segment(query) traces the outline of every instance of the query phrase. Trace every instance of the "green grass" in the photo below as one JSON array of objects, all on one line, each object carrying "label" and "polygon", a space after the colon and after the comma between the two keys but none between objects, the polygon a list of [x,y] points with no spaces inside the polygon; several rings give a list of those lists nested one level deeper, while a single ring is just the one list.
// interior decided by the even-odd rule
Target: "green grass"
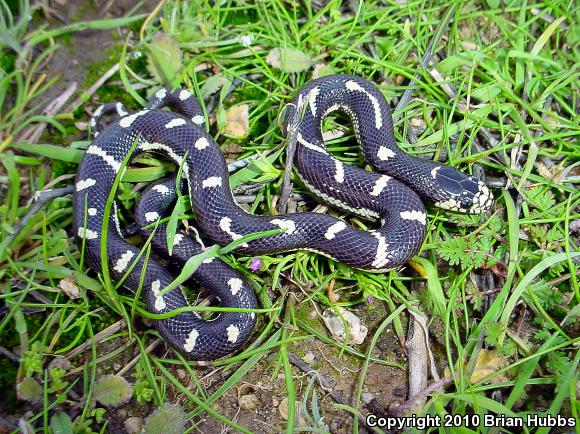
[{"label": "green grass", "polygon": [[[580,293],[578,262],[580,199],[578,192],[579,139],[580,11],[572,2],[420,2],[364,2],[355,13],[334,0],[319,9],[308,2],[221,2],[219,8],[203,1],[164,4],[154,17],[138,16],[29,31],[26,20],[10,19],[5,3],[0,0],[0,104],[0,303],[0,346],[17,355],[16,362],[0,355],[0,415],[33,413],[27,421],[42,432],[70,417],[76,432],[104,431],[116,410],[99,411],[90,399],[96,378],[140,357],[123,376],[134,384],[134,399],[127,414],[146,414],[165,402],[180,403],[189,415],[188,430],[204,426],[202,414],[242,432],[265,430],[268,425],[242,425],[229,403],[246,383],[260,381],[274,386],[274,395],[288,398],[290,421],[297,401],[302,402],[307,427],[264,413],[276,430],[326,432],[333,417],[354,418],[345,430],[357,431],[357,415],[368,413],[362,393],[372,390],[384,406],[406,400],[383,395],[366,382],[372,367],[405,373],[406,358],[382,351],[384,341],[396,346],[405,341],[410,311],[426,314],[437,369],[445,386],[425,395],[419,411],[422,415],[549,414],[578,418],[577,396]],[[469,173],[484,174],[497,200],[493,212],[484,216],[458,215],[429,206],[428,235],[413,268],[381,274],[363,273],[309,252],[264,256],[260,273],[249,271],[250,258],[228,253],[223,257],[248,277],[259,296],[262,308],[254,340],[245,351],[213,364],[220,372],[206,379],[207,372],[159,343],[153,350],[147,349],[159,336],[141,318],[154,318],[133,295],[116,291],[110,281],[84,266],[81,247],[71,237],[71,196],[57,197],[23,222],[30,198],[42,189],[71,186],[73,173],[89,141],[67,143],[71,120],[87,121],[82,109],[50,118],[42,115],[43,95],[56,81],[40,74],[44,60],[58,48],[59,38],[81,29],[113,29],[120,26],[134,31],[116,53],[121,70],[97,92],[139,106],[162,84],[180,85],[215,101],[210,132],[227,151],[233,141],[242,147],[236,159],[265,154],[265,158],[232,175],[232,186],[256,186],[257,198],[250,206],[254,213],[275,213],[285,165],[279,115],[300,87],[312,79],[313,71],[354,74],[374,81],[394,108],[405,92],[411,99],[394,113],[396,138],[401,147],[413,155],[444,161]],[[313,341],[340,367],[358,369],[347,405],[334,403],[319,386],[290,363],[289,353],[304,355]],[[319,320],[308,315],[315,305],[321,310],[336,304],[368,312],[369,338],[359,347],[331,339]],[[126,218],[138,197],[136,183],[158,179],[176,168],[151,156],[141,156],[127,171],[116,191]],[[348,164],[364,164],[352,132],[341,117],[330,118],[325,126],[345,133],[327,144],[332,153]],[[226,136],[227,109],[238,104],[249,105],[249,133],[239,140]],[[43,390],[34,405],[15,401],[14,390],[24,377],[33,377]],[[21,138],[29,127],[45,123],[65,137],[65,143],[51,143],[49,133],[33,144]],[[62,374],[50,363],[55,357],[69,354],[80,347],[85,349]],[[60,288],[67,281],[78,287],[79,297],[71,300]],[[96,343],[94,336],[123,319],[125,323]],[[364,230],[370,223],[330,210]],[[281,67],[273,66],[268,55],[281,48]],[[499,432],[490,427],[464,427],[463,432]],[[328,285],[341,294],[337,304],[328,300]],[[318,368],[325,376],[332,372],[324,358]],[[434,56],[425,67],[421,60],[430,52]],[[526,427],[527,432],[548,432],[544,428]],[[85,105],[93,110],[102,101],[89,101]],[[308,194],[297,181],[293,191]],[[27,1],[20,1],[20,10],[27,14]]]}]

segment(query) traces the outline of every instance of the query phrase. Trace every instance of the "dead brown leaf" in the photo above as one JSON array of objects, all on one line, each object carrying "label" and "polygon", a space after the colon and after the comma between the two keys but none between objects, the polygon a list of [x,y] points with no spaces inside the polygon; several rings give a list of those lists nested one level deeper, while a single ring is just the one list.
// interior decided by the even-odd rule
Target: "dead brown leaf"
[{"label": "dead brown leaf", "polygon": [[226,124],[223,131],[225,135],[236,138],[244,137],[248,134],[249,128],[249,106],[246,104],[239,104],[229,108],[226,113]]},{"label": "dead brown leaf", "polygon": [[69,276],[60,280],[59,284],[59,288],[71,299],[78,299],[80,295],[78,286],[74,277]]},{"label": "dead brown leaf", "polygon": [[[473,384],[477,383],[498,370],[507,365],[507,360],[505,357],[498,355],[495,350],[490,350],[482,349],[479,353],[475,368],[471,376],[471,383]],[[493,382],[498,382],[507,381],[505,374],[502,374],[493,378]]]}]

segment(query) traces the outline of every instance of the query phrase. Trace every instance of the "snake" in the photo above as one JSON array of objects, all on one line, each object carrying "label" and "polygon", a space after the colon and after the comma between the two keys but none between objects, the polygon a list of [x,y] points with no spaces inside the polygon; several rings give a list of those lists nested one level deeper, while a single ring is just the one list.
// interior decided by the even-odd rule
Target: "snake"
[{"label": "snake", "polygon": [[[158,89],[144,109],[130,113],[119,103],[109,103],[96,110],[91,121],[95,136],[78,168],[73,195],[73,229],[91,269],[100,271],[105,263],[111,278],[135,293],[141,289],[147,309],[154,314],[165,314],[189,305],[181,287],[167,288],[175,278],[168,268],[182,266],[191,257],[207,249],[201,237],[223,246],[238,240],[235,252],[249,255],[274,254],[298,250],[313,251],[357,269],[378,273],[400,268],[419,250],[426,236],[427,218],[424,200],[441,208],[458,212],[483,213],[493,205],[493,196],[482,180],[449,166],[411,156],[399,148],[395,139],[390,109],[380,90],[372,83],[359,77],[341,74],[317,78],[307,83],[286,107],[283,131],[297,140],[293,164],[299,179],[315,197],[335,207],[376,223],[376,228],[362,231],[329,214],[302,212],[274,215],[254,215],[237,205],[230,187],[227,166],[219,145],[206,131],[203,111],[193,95],[186,89]],[[189,359],[210,361],[239,350],[251,334],[256,322],[256,296],[243,274],[216,257],[204,260],[191,277],[216,297],[221,306],[239,308],[221,312],[208,319],[186,309],[154,321],[154,325],[166,342]],[[151,240],[154,255],[145,255],[123,237],[113,192],[130,159],[144,152],[162,153],[180,167],[182,180],[174,177],[153,184],[144,192],[136,210],[137,223]],[[366,162],[374,171],[349,165],[329,153],[323,138],[323,122],[329,114],[338,110],[349,117]],[[193,236],[182,230],[176,232],[171,250],[167,243],[165,220],[178,196],[179,182],[184,184],[196,222]],[[98,121],[105,113],[116,113],[119,117],[102,131],[97,128]],[[266,232],[270,235],[249,239],[246,235]]]}]

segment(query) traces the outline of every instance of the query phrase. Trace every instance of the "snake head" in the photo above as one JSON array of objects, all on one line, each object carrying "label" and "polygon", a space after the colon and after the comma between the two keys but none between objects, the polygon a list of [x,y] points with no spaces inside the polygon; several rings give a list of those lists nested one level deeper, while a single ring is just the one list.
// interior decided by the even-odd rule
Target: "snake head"
[{"label": "snake head", "polygon": [[434,204],[441,208],[466,213],[481,213],[487,211],[493,203],[493,196],[487,187],[483,182],[472,176],[468,176],[461,172],[449,166],[438,166],[432,170],[431,174],[439,191],[438,196],[440,199]]}]

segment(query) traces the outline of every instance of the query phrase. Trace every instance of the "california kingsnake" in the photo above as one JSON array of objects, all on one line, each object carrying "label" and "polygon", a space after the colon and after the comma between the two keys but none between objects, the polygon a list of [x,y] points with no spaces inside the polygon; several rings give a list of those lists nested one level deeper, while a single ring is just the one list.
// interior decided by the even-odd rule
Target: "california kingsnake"
[{"label": "california kingsnake", "polygon": [[[110,219],[104,221],[105,205],[125,160],[140,152],[161,151],[182,167],[196,221],[203,234],[217,244],[224,245],[251,233],[283,229],[281,233],[250,241],[235,250],[249,254],[273,253],[301,249],[315,251],[351,266],[375,272],[381,272],[402,266],[419,250],[426,232],[426,212],[420,197],[433,201],[440,207],[463,212],[483,212],[492,205],[492,196],[483,183],[450,167],[409,156],[397,147],[393,134],[390,110],[380,91],[367,81],[348,75],[334,75],[313,80],[302,89],[289,107],[286,119],[300,117],[295,166],[304,184],[324,201],[369,219],[380,220],[381,227],[366,232],[360,231],[329,215],[314,213],[298,213],[273,216],[249,214],[235,203],[230,189],[226,164],[219,147],[201,126],[204,121],[203,112],[187,90],[159,90],[146,109],[128,115],[121,105],[109,104],[95,114],[96,120],[105,111],[116,111],[122,118],[99,134],[88,149],[78,171],[73,201],[75,232],[85,246],[88,263],[95,270],[101,270],[100,238],[107,232],[106,256],[112,277],[118,281],[126,274],[124,285],[135,292],[141,279],[148,309],[154,313],[165,313],[188,304],[179,287],[162,295],[161,290],[175,279],[157,260],[150,259],[142,276],[145,254],[138,258],[139,250],[121,237],[114,201]],[[246,312],[223,312],[211,321],[204,320],[189,311],[155,323],[165,340],[189,358],[196,360],[210,360],[221,357],[239,348],[252,330],[256,315]],[[327,153],[322,136],[322,120],[335,109],[349,114],[366,160],[379,174],[347,165]],[[224,307],[256,308],[255,295],[242,277],[217,258],[201,265],[193,277],[214,293]],[[141,226],[150,226],[164,215],[175,199],[175,179],[156,184],[148,190],[137,209],[137,219]],[[164,227],[160,226],[153,238],[154,249],[178,263],[201,251],[202,246],[178,231],[172,256],[168,255]],[[167,105],[173,112],[160,110]]]}]

